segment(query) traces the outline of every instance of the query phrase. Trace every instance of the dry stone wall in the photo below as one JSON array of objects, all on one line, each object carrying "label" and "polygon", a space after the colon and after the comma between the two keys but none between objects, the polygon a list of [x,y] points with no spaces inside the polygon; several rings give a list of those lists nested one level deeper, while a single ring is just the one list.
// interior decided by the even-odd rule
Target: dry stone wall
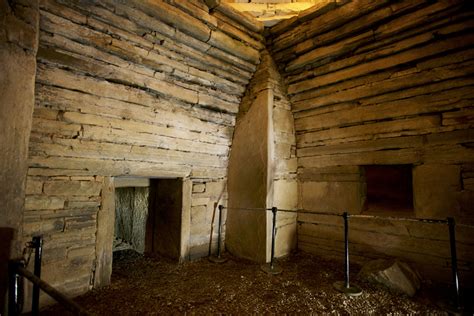
[{"label": "dry stone wall", "polygon": [[262,44],[261,25],[250,26],[246,18],[224,5],[220,5],[211,13],[203,1],[98,1],[40,0],[40,45],[37,57],[36,100],[31,133],[24,232],[25,240],[34,234],[44,234],[45,241],[44,279],[70,294],[85,292],[94,282],[94,272],[98,264],[96,250],[96,236],[111,235],[97,231],[97,219],[103,211],[104,198],[110,204],[111,177],[126,176],[188,178],[193,182],[190,219],[192,227],[189,238],[188,257],[207,255],[214,203],[225,202],[225,186],[229,148],[241,97],[259,62]]},{"label": "dry stone wall", "polygon": [[[214,179],[196,179],[193,183],[191,205],[190,232],[190,247],[189,258],[194,259],[206,256],[210,253],[215,253],[217,248],[218,217],[218,205],[227,205],[227,184],[226,180]],[[222,242],[224,242],[225,234],[225,211],[222,220]]]},{"label": "dry stone wall", "polygon": [[[472,147],[474,137],[472,95],[474,90],[473,9],[466,1],[362,1],[323,2],[293,18],[272,27],[267,40],[272,54],[286,80],[295,121],[298,168],[300,207],[308,210],[359,213],[363,210],[366,184],[361,166],[372,165],[409,164],[413,169],[414,212],[409,216],[446,218],[453,215],[460,224],[473,224],[474,193],[471,184],[474,155]],[[354,258],[363,261],[370,257],[391,256],[401,257],[417,264],[426,275],[440,279],[449,279],[449,251],[447,227],[380,220],[375,221],[353,219],[351,229],[351,250]],[[341,256],[343,248],[342,219],[328,216],[299,214],[298,243],[300,249],[329,256]],[[472,228],[457,226],[459,265],[466,284],[472,279],[474,258],[471,251],[474,241]]]}]

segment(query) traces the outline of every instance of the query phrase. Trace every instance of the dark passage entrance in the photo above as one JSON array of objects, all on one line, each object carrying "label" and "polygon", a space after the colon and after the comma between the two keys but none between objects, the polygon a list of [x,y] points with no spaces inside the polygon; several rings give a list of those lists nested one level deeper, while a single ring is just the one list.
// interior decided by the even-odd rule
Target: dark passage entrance
[{"label": "dark passage entrance", "polygon": [[369,166],[364,166],[366,185],[366,191],[365,210],[369,212],[378,213],[398,213],[402,212],[406,213],[413,212],[413,199],[412,176],[412,165],[371,165]]},{"label": "dark passage entrance", "polygon": [[114,251],[127,250],[131,249],[139,253],[164,255],[171,258],[179,259],[180,255],[181,231],[182,197],[183,183],[181,179],[153,179],[121,178],[116,180],[115,198],[116,206]]},{"label": "dark passage entrance", "polygon": [[181,179],[152,179],[150,183],[149,208],[149,213],[146,225],[145,253],[150,254],[159,254],[178,259],[180,258],[181,230],[181,223],[183,187],[183,183]]}]

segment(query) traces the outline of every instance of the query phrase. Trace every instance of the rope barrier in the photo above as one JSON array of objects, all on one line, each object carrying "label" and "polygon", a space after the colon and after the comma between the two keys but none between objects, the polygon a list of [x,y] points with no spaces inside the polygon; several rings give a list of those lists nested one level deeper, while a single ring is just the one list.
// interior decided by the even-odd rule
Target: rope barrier
[{"label": "rope barrier", "polygon": [[[276,220],[277,212],[281,212],[318,215],[327,216],[336,216],[344,218],[345,252],[345,281],[334,282],[334,287],[338,290],[348,295],[356,296],[361,294],[360,288],[349,285],[349,242],[348,235],[349,229],[348,218],[373,219],[378,219],[392,221],[397,221],[420,222],[432,224],[447,224],[449,228],[449,236],[451,255],[451,264],[453,281],[455,289],[455,310],[461,310],[457,264],[456,244],[455,235],[455,223],[454,218],[450,217],[446,219],[418,218],[396,217],[390,216],[386,217],[377,215],[357,214],[352,215],[346,212],[342,213],[326,212],[315,211],[303,209],[279,209],[275,207],[269,208],[252,208],[224,207],[220,209],[234,210],[257,211],[272,211],[273,216],[272,221],[272,244],[270,265],[261,268],[266,272],[272,274],[281,273],[281,268],[276,269],[274,262],[274,250],[276,234]],[[457,224],[458,227],[474,228],[474,225],[462,224]]]},{"label": "rope barrier", "polygon": [[[374,215],[364,214],[347,214],[350,218],[373,219],[377,219],[393,221],[399,221],[420,222],[436,224],[448,224],[448,219],[418,218],[401,217],[385,216]],[[278,207],[277,211],[280,212],[292,213],[305,214],[315,215],[330,216],[337,216],[342,217],[345,213],[325,212],[317,211],[302,209],[279,209]],[[232,210],[257,211],[272,211],[272,208],[261,208],[239,207],[223,207],[223,209]],[[462,224],[455,224],[459,227],[474,228],[474,225]]]},{"label": "rope barrier", "polygon": [[236,207],[224,207],[224,209],[231,210],[236,210],[253,211],[271,211],[271,207],[270,209],[264,208],[250,208],[240,207],[234,208]]},{"label": "rope barrier", "polygon": [[357,214],[353,214],[355,215],[350,215],[351,218],[364,218],[369,219],[367,218],[375,219],[379,219],[397,221],[421,222],[437,224],[446,224],[449,222],[446,220],[435,219],[417,218],[412,218],[396,217],[386,216],[388,217],[383,216],[371,215]]},{"label": "rope barrier", "polygon": [[322,215],[335,216],[339,216],[339,217],[343,216],[343,213],[324,212],[307,210],[303,209],[287,210],[289,209],[278,209],[279,212],[285,212],[303,214],[307,214]]},{"label": "rope barrier", "polygon": [[462,224],[456,224],[456,226],[461,227],[469,228],[474,229],[474,225]]}]

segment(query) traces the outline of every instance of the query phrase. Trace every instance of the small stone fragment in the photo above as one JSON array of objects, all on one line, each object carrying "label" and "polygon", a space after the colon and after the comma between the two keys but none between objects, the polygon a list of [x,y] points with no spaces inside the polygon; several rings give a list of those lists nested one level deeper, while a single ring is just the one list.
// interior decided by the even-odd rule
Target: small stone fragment
[{"label": "small stone fragment", "polygon": [[364,265],[359,273],[359,277],[367,280],[370,282],[382,284],[391,290],[398,293],[402,293],[412,297],[415,295],[421,284],[421,279],[418,273],[414,270],[406,263],[402,262],[397,259],[386,260],[382,259],[371,261]]}]

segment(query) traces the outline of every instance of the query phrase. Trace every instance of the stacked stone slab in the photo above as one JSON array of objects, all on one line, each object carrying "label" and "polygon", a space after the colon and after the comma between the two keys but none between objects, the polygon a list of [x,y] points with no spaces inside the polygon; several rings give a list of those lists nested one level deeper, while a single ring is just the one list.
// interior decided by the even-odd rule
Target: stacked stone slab
[{"label": "stacked stone slab", "polygon": [[[280,23],[269,30],[269,49],[286,80],[295,121],[297,150],[300,206],[305,209],[320,211],[361,213],[365,196],[365,183],[361,165],[409,164],[413,166],[414,212],[403,216],[446,218],[453,215],[459,223],[472,224],[474,193],[470,184],[474,160],[472,100],[474,64],[472,9],[465,1],[404,1],[398,2],[365,0],[348,2],[323,2],[295,18]],[[362,261],[370,257],[391,256],[401,257],[418,265],[420,271],[434,278],[450,279],[448,233],[447,226],[440,225],[352,219],[351,224],[351,256]],[[301,214],[299,218],[298,243],[300,249],[324,255],[341,257],[343,249],[342,219],[338,218]],[[474,258],[471,251],[474,241],[472,228],[458,226],[458,240],[459,266],[464,277],[473,277],[472,265]]]}]

